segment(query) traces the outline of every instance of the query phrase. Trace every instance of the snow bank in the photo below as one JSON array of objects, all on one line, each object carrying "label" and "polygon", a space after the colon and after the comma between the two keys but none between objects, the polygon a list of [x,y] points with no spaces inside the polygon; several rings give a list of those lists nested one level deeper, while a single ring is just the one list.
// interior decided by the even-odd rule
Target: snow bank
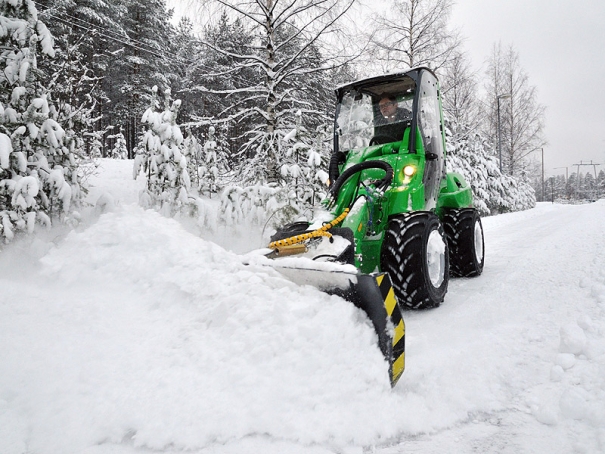
[{"label": "snow bank", "polygon": [[0,411],[12,424],[0,427],[0,440],[14,439],[16,447],[25,436],[31,453],[70,452],[103,442],[119,443],[128,436],[134,444],[160,450],[169,445],[185,449],[202,448],[214,443],[224,443],[258,433],[303,444],[323,443],[340,445],[369,443],[378,434],[395,435],[394,417],[402,406],[401,399],[391,393],[386,369],[369,322],[351,304],[308,287],[300,289],[275,273],[244,266],[239,257],[183,231],[176,222],[132,206],[118,212],[103,215],[97,223],[82,233],[71,233],[61,246],[44,257],[37,285],[24,291],[20,282],[3,282],[4,293],[0,307],[0,342],[4,347],[0,357]]}]

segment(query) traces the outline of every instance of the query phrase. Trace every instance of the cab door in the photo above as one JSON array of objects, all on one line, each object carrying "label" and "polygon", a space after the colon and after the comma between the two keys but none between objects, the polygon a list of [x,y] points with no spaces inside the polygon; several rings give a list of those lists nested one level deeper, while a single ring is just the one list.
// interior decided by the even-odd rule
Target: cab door
[{"label": "cab door", "polygon": [[438,80],[431,72],[424,70],[421,74],[418,102],[418,123],[426,159],[423,180],[425,188],[425,196],[426,210],[435,209],[440,188],[440,183],[445,171],[444,165],[445,159],[445,149],[444,144]]}]

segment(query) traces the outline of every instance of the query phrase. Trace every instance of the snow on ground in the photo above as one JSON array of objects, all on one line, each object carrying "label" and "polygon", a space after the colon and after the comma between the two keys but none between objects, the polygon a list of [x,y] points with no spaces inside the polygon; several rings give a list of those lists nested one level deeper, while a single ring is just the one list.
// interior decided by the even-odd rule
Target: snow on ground
[{"label": "snow on ground", "polygon": [[155,452],[309,454],[480,452],[485,453],[605,453],[605,265],[605,202],[574,206],[540,204],[536,209],[484,219],[487,258],[484,274],[480,278],[451,280],[445,303],[432,311],[406,312],[406,372],[392,391],[372,327],[364,315],[347,302],[309,287],[298,287],[267,268],[243,265],[242,257],[226,250],[245,243],[245,233],[231,242],[226,234],[198,237],[176,221],[135,206],[140,181],[132,182],[129,161],[104,161],[90,200],[112,191],[113,208],[76,231],[50,241],[42,236],[9,245],[0,255],[0,448],[2,454],[137,454]]}]

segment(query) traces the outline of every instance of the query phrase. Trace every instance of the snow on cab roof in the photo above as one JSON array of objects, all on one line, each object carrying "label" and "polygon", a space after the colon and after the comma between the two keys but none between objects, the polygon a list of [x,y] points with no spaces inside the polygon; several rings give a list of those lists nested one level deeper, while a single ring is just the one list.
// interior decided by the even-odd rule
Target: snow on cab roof
[{"label": "snow on cab roof", "polygon": [[428,71],[436,77],[434,71],[427,67],[421,67],[412,68],[401,72],[394,72],[368,78],[362,79],[342,85],[336,88],[335,91],[337,95],[348,89],[353,88],[359,89],[360,88],[370,87],[374,85],[378,85],[392,81],[396,81],[405,77],[410,77],[416,81],[417,77],[417,74],[424,70]]}]

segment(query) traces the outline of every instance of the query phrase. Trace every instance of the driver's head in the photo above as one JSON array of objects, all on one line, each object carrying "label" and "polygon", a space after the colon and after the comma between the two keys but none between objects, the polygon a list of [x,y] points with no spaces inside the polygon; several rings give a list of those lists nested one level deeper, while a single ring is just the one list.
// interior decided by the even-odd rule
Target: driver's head
[{"label": "driver's head", "polygon": [[379,100],[379,108],[382,115],[386,118],[395,115],[397,111],[397,99],[393,96],[385,96]]}]

